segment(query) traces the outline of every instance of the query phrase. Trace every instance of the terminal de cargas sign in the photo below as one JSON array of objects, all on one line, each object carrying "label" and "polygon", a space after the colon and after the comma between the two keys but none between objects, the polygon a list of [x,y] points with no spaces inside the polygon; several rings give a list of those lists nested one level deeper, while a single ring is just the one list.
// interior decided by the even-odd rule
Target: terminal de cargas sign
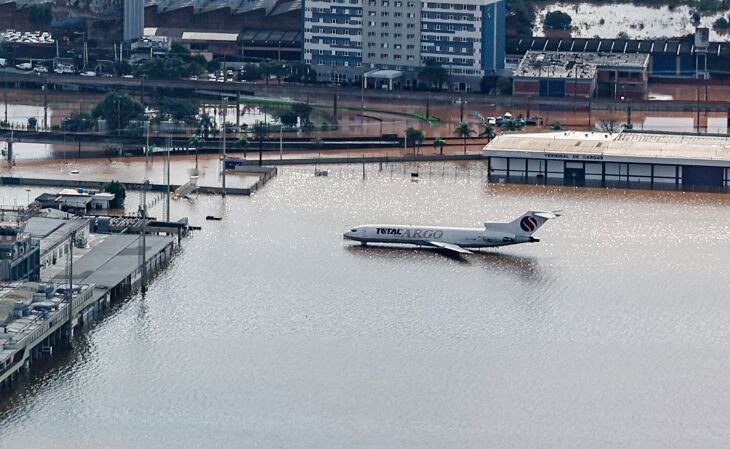
[{"label": "terminal de cargas sign", "polygon": [[591,154],[571,154],[559,153],[545,152],[543,156],[547,159],[575,160],[603,160],[603,155]]}]

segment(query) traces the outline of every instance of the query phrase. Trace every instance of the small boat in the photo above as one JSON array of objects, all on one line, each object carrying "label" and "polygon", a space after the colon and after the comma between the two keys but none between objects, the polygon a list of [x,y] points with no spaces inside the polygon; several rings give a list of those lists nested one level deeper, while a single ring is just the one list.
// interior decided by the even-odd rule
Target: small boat
[{"label": "small boat", "polygon": [[222,217],[210,215],[208,215],[207,217],[206,215],[206,220],[217,221],[221,221],[222,219]]}]

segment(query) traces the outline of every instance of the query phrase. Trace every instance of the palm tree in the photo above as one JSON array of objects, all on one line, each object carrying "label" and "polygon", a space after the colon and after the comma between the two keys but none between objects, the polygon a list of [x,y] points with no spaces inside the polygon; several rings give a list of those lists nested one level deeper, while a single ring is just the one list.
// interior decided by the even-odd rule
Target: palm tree
[{"label": "palm tree", "polygon": [[191,137],[189,141],[189,145],[194,147],[195,151],[195,173],[197,176],[198,170],[198,151],[201,140],[199,135],[196,134],[192,136]]},{"label": "palm tree", "polygon": [[489,142],[494,138],[496,134],[495,133],[494,125],[485,120],[479,125],[482,127],[482,131],[479,135],[479,137],[487,137],[487,141]]},{"label": "palm tree", "polygon": [[412,146],[415,154],[417,154],[417,146],[426,138],[422,130],[416,128],[410,127],[406,129],[406,141],[410,143]]},{"label": "palm tree", "polygon": [[245,147],[247,147],[248,146],[250,142],[248,136],[245,134],[241,134],[237,140],[237,144],[240,148],[244,150],[243,152],[244,154],[244,159],[246,159],[246,154]]},{"label": "palm tree", "polygon": [[438,137],[434,140],[433,144],[435,148],[439,148],[439,154],[442,155],[443,155],[443,148],[445,145],[445,141],[443,138],[439,137]]},{"label": "palm tree", "polygon": [[466,140],[471,137],[471,136],[475,131],[471,127],[471,125],[467,122],[460,122],[454,132],[457,136],[463,138],[464,148],[464,154],[466,154]]},{"label": "palm tree", "polygon": [[215,123],[212,117],[208,113],[204,112],[199,117],[198,121],[200,130],[203,136],[203,138],[207,140],[211,132],[211,130],[215,129]]}]

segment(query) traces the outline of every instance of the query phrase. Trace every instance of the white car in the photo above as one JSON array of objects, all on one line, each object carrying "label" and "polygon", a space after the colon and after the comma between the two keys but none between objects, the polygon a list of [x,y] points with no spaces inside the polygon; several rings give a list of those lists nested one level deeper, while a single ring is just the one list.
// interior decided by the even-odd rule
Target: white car
[{"label": "white car", "polygon": [[46,67],[42,66],[35,66],[33,70],[38,73],[48,73],[48,69]]},{"label": "white car", "polygon": [[122,75],[122,78],[125,78],[129,79],[134,78],[134,76],[130,74],[126,74],[128,75]]},{"label": "white car", "polygon": [[95,77],[97,75],[95,71],[85,71],[80,73],[81,76],[91,77]]},{"label": "white car", "polygon": [[20,70],[30,70],[33,68],[31,63],[21,63],[16,65],[16,68]]}]

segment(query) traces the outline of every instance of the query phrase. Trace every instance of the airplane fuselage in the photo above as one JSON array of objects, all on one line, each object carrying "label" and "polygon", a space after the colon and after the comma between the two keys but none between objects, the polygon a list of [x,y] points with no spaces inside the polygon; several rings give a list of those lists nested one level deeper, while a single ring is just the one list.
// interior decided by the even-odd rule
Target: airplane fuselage
[{"label": "airplane fuselage", "polygon": [[539,241],[531,236],[524,236],[495,230],[491,231],[487,228],[467,228],[449,227],[384,225],[365,225],[356,227],[344,233],[344,238],[364,243],[396,243],[429,246],[434,246],[434,242],[452,245],[457,245],[464,248],[477,248],[494,247]]}]

